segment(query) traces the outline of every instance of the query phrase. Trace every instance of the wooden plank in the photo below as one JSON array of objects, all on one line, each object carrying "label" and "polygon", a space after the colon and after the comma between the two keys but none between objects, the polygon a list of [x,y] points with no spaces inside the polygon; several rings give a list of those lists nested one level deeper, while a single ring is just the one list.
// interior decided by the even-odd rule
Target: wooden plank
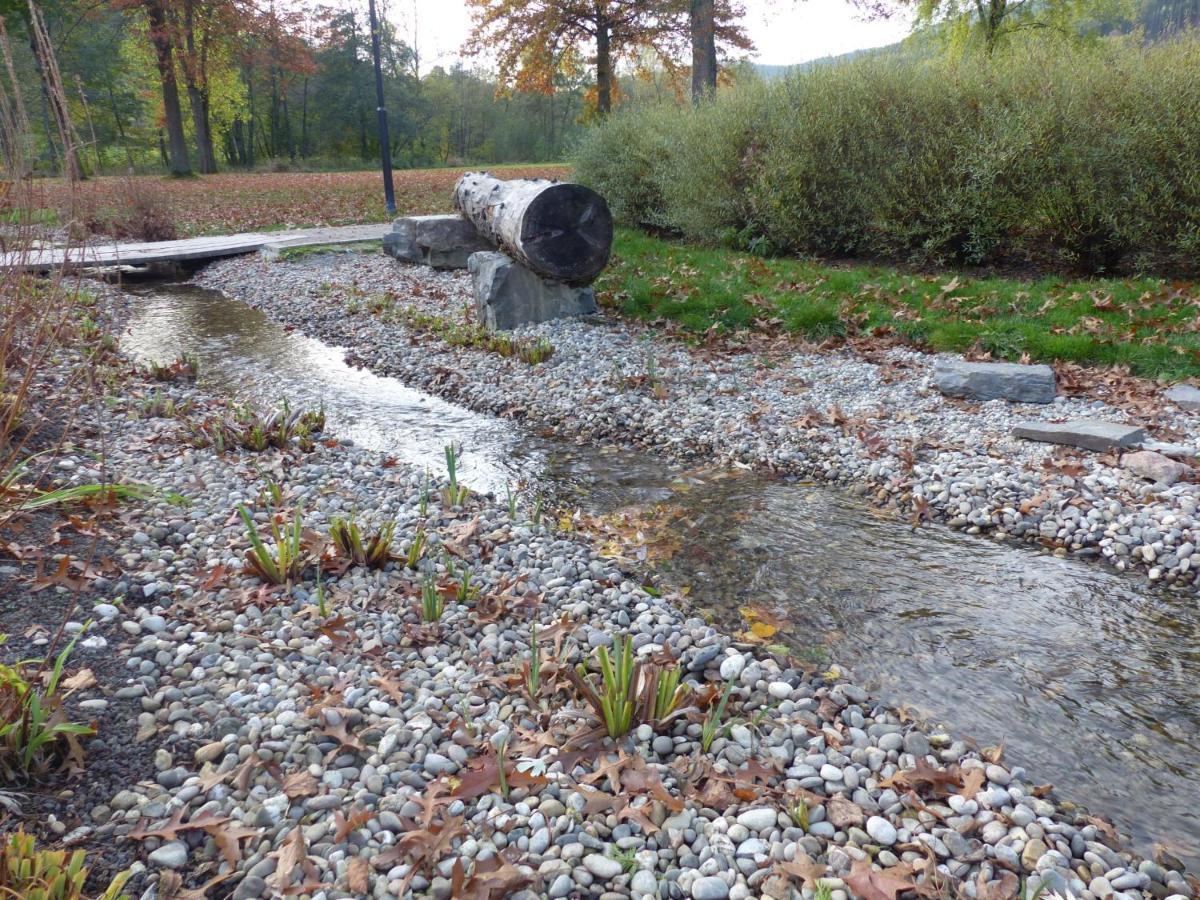
[{"label": "wooden plank", "polygon": [[162,262],[194,261],[255,252],[269,246],[297,247],[324,244],[350,243],[365,240],[380,239],[389,226],[385,224],[342,226],[274,232],[256,232],[156,242],[140,242],[67,248],[40,247],[27,253],[10,252],[0,255],[0,268],[22,268],[28,270],[41,270],[119,265],[140,265]]}]

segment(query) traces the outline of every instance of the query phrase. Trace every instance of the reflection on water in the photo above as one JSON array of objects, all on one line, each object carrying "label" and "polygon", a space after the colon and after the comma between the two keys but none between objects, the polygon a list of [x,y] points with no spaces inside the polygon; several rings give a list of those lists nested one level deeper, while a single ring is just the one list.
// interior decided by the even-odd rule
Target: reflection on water
[{"label": "reflection on water", "polygon": [[790,625],[778,637],[808,654],[818,647],[886,697],[985,745],[1004,742],[1006,760],[1028,766],[1033,777],[1053,778],[1060,794],[1113,817],[1144,848],[1160,840],[1194,865],[1200,861],[1200,796],[1193,777],[1200,755],[1192,742],[1200,732],[1200,610],[1194,596],[1146,590],[1142,583],[1101,568],[930,527],[913,531],[839,492],[747,478],[718,480],[682,499],[683,549],[666,567],[674,580],[689,585],[695,602],[732,618],[740,605],[764,606]]},{"label": "reflection on water", "polygon": [[521,480],[592,513],[666,500],[683,548],[664,568],[671,579],[690,586],[694,600],[734,624],[739,605],[767,607],[790,625],[777,637],[808,654],[818,647],[884,696],[985,745],[1005,742],[1007,761],[1028,766],[1034,778],[1054,779],[1059,794],[1113,818],[1146,851],[1158,840],[1194,867],[1200,863],[1200,796],[1192,776],[1200,757],[1192,741],[1200,732],[1200,608],[1195,597],[1148,591],[1141,582],[1092,566],[928,527],[915,532],[834,490],[767,481],[751,476],[675,481],[677,470],[645,455],[536,439],[513,424],[471,412],[344,364],[341,351],[282,328],[243,304],[193,287],[160,285],[138,288],[137,312],[124,345],[143,358],[171,361],[182,351],[199,355],[203,376],[243,399],[325,405],[332,432],[438,472],[444,468],[443,446],[450,441],[464,445],[463,479],[475,489],[502,492]]},{"label": "reflection on water", "polygon": [[368,449],[383,451],[437,474],[445,471],[444,445],[453,443],[461,448],[459,474],[473,490],[504,496],[506,488],[520,484],[560,484],[564,490],[584,492],[598,508],[666,495],[654,482],[670,469],[658,462],[529,437],[509,422],[476,413],[345,363],[343,351],[273,323],[261,312],[216,292],[182,284],[141,284],[128,289],[139,298],[121,347],[141,361],[170,362],[184,353],[198,357],[203,381],[246,401],[270,408],[285,399],[295,408],[325,406],[329,431]]}]

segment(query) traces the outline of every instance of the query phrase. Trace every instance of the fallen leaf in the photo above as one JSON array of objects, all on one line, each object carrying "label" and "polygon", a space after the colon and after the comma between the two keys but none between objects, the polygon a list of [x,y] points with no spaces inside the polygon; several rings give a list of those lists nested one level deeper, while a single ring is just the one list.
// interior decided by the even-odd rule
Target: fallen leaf
[{"label": "fallen leaf", "polygon": [[294,799],[315,796],[318,789],[318,781],[306,770],[301,770],[287,775],[282,782],[282,788],[286,796],[290,799]]},{"label": "fallen leaf", "polygon": [[776,870],[790,876],[799,879],[801,883],[811,885],[828,873],[828,866],[823,863],[818,863],[813,860],[803,851],[797,850],[795,859],[791,861],[783,861],[776,864]]},{"label": "fallen leaf", "polygon": [[828,821],[839,829],[845,829],[854,826],[860,826],[866,821],[863,809],[844,796],[838,795],[830,799],[826,806],[826,813]]},{"label": "fallen leaf", "polygon": [[366,896],[369,892],[369,882],[370,864],[364,857],[356,856],[349,861],[347,871],[347,889],[353,894],[360,896]]},{"label": "fallen leaf", "polygon": [[911,870],[906,866],[901,865],[882,870],[875,870],[870,863],[863,860],[855,860],[851,873],[843,878],[845,882],[861,900],[896,900],[897,894],[916,888],[916,884],[911,881]]}]

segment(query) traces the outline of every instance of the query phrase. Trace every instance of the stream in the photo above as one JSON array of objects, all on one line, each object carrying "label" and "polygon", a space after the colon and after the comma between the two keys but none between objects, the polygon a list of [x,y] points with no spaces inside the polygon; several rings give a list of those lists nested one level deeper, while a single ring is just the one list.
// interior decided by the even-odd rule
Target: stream
[{"label": "stream", "polygon": [[1003,744],[1006,763],[1027,766],[1034,782],[1053,781],[1057,794],[1113,819],[1147,856],[1158,843],[1196,870],[1200,863],[1200,792],[1194,774],[1200,755],[1200,608],[1196,595],[1152,590],[1144,581],[1094,565],[930,526],[915,530],[837,489],[729,472],[688,473],[650,454],[545,440],[514,423],[471,412],[399,383],[346,365],[343,351],[278,325],[244,303],[190,285],[151,283],[128,287],[137,296],[123,347],[138,359],[170,362],[183,353],[197,355],[204,383],[244,400],[272,406],[285,397],[294,407],[324,404],[330,432],[436,472],[444,470],[444,445],[462,445],[461,479],[475,490],[498,493],[518,484],[593,515],[653,507],[667,528],[673,553],[658,566],[669,582],[690,588],[690,600],[730,629],[744,628],[738,608],[752,606],[781,626],[775,640],[818,662],[834,661],[887,700],[982,746]]}]

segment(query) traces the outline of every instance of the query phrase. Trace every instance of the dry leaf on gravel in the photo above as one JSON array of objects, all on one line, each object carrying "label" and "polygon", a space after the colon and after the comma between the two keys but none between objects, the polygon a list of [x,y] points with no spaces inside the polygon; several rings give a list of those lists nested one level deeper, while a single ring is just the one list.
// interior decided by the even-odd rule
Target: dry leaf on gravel
[{"label": "dry leaf on gravel", "polygon": [[316,795],[318,788],[318,781],[306,770],[301,770],[287,775],[282,782],[282,788],[286,796],[290,799],[306,798]]},{"label": "dry leaf on gravel", "polygon": [[876,870],[867,861],[855,860],[851,873],[843,879],[848,887],[862,900],[894,900],[902,892],[915,889],[917,885],[910,880],[912,873],[908,867],[902,865],[883,870]]},{"label": "dry leaf on gravel", "polygon": [[366,896],[369,891],[369,883],[370,863],[363,857],[355,856],[349,861],[347,869],[347,889],[353,894],[360,896]]}]

